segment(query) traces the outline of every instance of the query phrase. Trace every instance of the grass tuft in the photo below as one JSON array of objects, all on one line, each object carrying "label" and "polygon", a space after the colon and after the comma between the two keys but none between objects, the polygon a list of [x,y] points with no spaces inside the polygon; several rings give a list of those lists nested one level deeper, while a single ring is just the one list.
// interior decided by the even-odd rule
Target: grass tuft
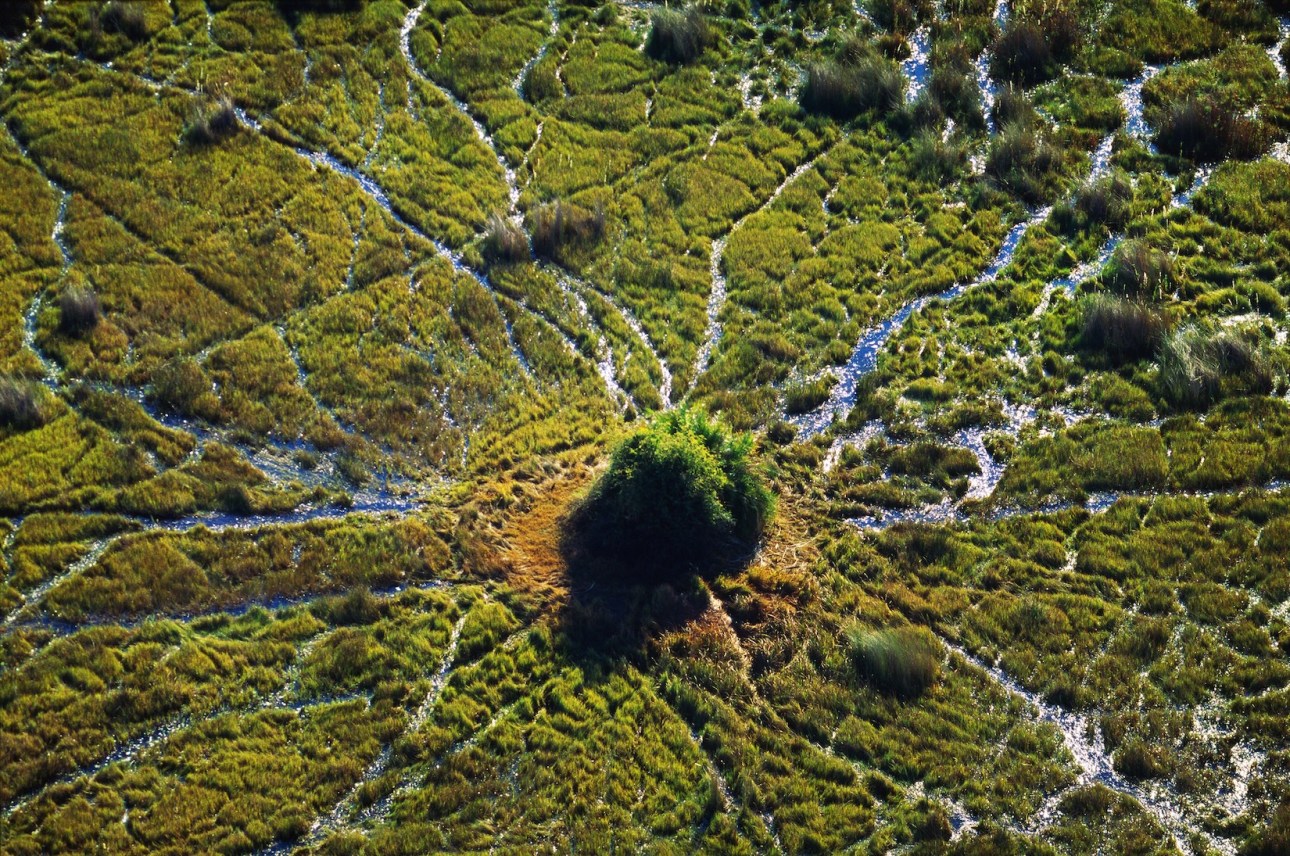
[{"label": "grass tuft", "polygon": [[99,297],[93,290],[86,288],[69,288],[61,294],[59,302],[60,313],[59,328],[64,335],[75,337],[82,337],[93,331],[103,316]]},{"label": "grass tuft", "polygon": [[481,252],[489,264],[517,264],[530,259],[530,247],[528,239],[522,228],[512,220],[494,212],[489,219],[487,229],[481,243]]},{"label": "grass tuft", "polygon": [[652,28],[646,44],[646,53],[653,58],[672,64],[691,64],[697,61],[711,41],[711,33],[706,20],[698,9],[692,6],[683,10],[661,9],[652,15]]},{"label": "grass tuft", "polygon": [[1103,280],[1108,289],[1120,295],[1138,298],[1152,297],[1157,299],[1162,296],[1166,285],[1171,281],[1173,274],[1173,259],[1162,251],[1140,240],[1129,240],[1117,247],[1103,275]]},{"label": "grass tuft", "polygon": [[1162,120],[1155,139],[1156,145],[1162,152],[1202,162],[1214,162],[1228,158],[1248,160],[1259,157],[1268,147],[1268,134],[1260,122],[1242,115],[1234,106],[1222,103],[1210,97],[1191,97],[1172,103]]},{"label": "grass tuft", "polygon": [[3,376],[0,380],[0,427],[22,431],[30,430],[39,427],[45,423],[46,419],[36,384]]},{"label": "grass tuft", "polygon": [[221,96],[210,102],[201,101],[193,109],[189,122],[184,131],[184,140],[193,146],[212,146],[232,137],[238,130],[239,124],[234,105],[227,96]]},{"label": "grass tuft", "polygon": [[939,676],[942,654],[941,645],[925,631],[907,627],[873,631],[854,630],[850,635],[850,655],[858,674],[868,683],[882,693],[904,699],[913,699],[921,695],[935,683]]},{"label": "grass tuft", "polygon": [[1067,63],[1074,57],[1080,42],[1080,29],[1074,10],[1054,3],[1036,10],[1030,10],[1025,17],[1017,16],[997,38],[992,48],[991,73],[995,79],[1028,87],[1051,79],[1059,73],[1062,64]]},{"label": "grass tuft", "polygon": [[1165,397],[1176,406],[1187,408],[1205,407],[1230,394],[1268,394],[1274,389],[1278,371],[1266,349],[1252,332],[1229,329],[1214,330],[1194,325],[1180,329],[1164,340],[1158,355],[1160,381]]},{"label": "grass tuft", "polygon": [[530,226],[534,253],[543,258],[554,259],[563,247],[573,244],[590,244],[603,238],[605,227],[605,215],[602,207],[598,205],[593,211],[575,205],[557,201],[539,208],[532,213]]},{"label": "grass tuft", "polygon": [[138,2],[124,2],[124,0],[112,0],[101,7],[90,12],[90,26],[93,33],[118,33],[133,41],[141,41],[147,37],[147,25],[143,7]]},{"label": "grass tuft", "polygon": [[889,111],[901,104],[904,85],[900,71],[888,61],[870,56],[852,65],[835,62],[815,64],[808,68],[807,79],[800,96],[801,106],[807,111],[845,120],[872,110]]},{"label": "grass tuft", "polygon": [[1150,357],[1157,352],[1169,329],[1168,319],[1161,310],[1136,301],[1127,300],[1100,293],[1084,301],[1081,344],[1086,348],[1106,353],[1115,363],[1129,362]]}]

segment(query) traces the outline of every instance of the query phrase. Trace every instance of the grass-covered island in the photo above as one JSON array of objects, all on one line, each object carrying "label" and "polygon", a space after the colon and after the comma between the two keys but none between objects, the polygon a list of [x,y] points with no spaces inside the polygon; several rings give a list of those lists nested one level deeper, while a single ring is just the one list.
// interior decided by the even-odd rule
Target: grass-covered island
[{"label": "grass-covered island", "polygon": [[1271,856],[1290,853],[1290,10],[1285,0],[704,0],[690,4],[586,0],[12,0],[0,3],[0,854],[246,854],[599,853]]}]

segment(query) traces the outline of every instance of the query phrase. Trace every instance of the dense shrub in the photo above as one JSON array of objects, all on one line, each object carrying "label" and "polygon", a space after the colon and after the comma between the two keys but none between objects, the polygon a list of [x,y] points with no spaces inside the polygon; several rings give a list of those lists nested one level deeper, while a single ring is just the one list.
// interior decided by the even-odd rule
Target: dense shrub
[{"label": "dense shrub", "polygon": [[850,652],[853,664],[861,678],[882,693],[905,699],[917,698],[935,683],[939,675],[942,653],[941,645],[925,631],[908,627],[873,631],[854,630],[850,636]]},{"label": "dense shrub", "polygon": [[481,243],[481,252],[489,264],[513,264],[530,260],[530,247],[527,236],[517,223],[495,212],[490,216],[487,229]]},{"label": "dense shrub", "polygon": [[1103,281],[1108,289],[1118,294],[1133,297],[1148,297],[1159,298],[1173,275],[1173,259],[1162,251],[1140,240],[1131,240],[1123,243],[1116,249],[1103,275]]},{"label": "dense shrub", "polygon": [[102,314],[101,304],[96,293],[92,290],[79,288],[69,288],[61,294],[59,303],[60,311],[59,328],[63,334],[76,337],[84,336],[93,330],[101,320]]},{"label": "dense shrub", "polygon": [[646,51],[649,56],[662,61],[675,64],[689,64],[695,62],[710,43],[711,35],[707,22],[699,10],[692,6],[682,10],[660,9],[653,14],[651,31],[646,44]]},{"label": "dense shrub", "polygon": [[544,258],[554,258],[561,248],[570,244],[584,244],[597,241],[604,235],[605,219],[603,208],[599,206],[593,211],[574,205],[557,201],[537,208],[532,214],[530,227],[534,254]]},{"label": "dense shrub", "polygon": [[28,382],[0,376],[0,427],[18,430],[28,430],[38,427],[44,423],[45,419],[44,409],[41,404],[39,391],[35,385]]},{"label": "dense shrub", "polygon": [[1210,329],[1190,325],[1175,332],[1164,340],[1158,355],[1162,391],[1167,399],[1176,406],[1190,408],[1205,407],[1230,394],[1268,394],[1274,389],[1277,373],[1276,365],[1255,333],[1231,329]]},{"label": "dense shrub", "polygon": [[800,96],[800,104],[807,111],[846,120],[871,110],[888,111],[901,104],[904,84],[901,73],[892,63],[877,57],[868,57],[855,64],[833,62],[811,65],[807,71],[807,79]]},{"label": "dense shrub", "polygon": [[1105,353],[1116,363],[1142,359],[1154,355],[1168,333],[1168,320],[1162,310],[1137,302],[1102,294],[1087,299],[1084,304],[1081,342],[1084,347]]},{"label": "dense shrub", "polygon": [[746,549],[757,538],[773,511],[774,499],[749,461],[753,440],[749,434],[735,435],[701,412],[684,408],[659,415],[651,424],[619,445],[613,454],[609,469],[571,516],[569,537],[594,554],[612,558],[645,574],[657,575],[682,571],[704,561]]},{"label": "dense shrub", "polygon": [[184,133],[184,139],[192,146],[207,146],[216,144],[233,136],[239,128],[239,122],[233,102],[227,96],[221,96],[211,101],[200,100],[194,107]]},{"label": "dense shrub", "polygon": [[1228,158],[1251,159],[1258,157],[1268,148],[1268,135],[1262,124],[1241,114],[1236,108],[1209,97],[1184,99],[1171,105],[1166,112],[1155,137],[1156,145],[1162,152],[1203,162],[1214,162]]}]

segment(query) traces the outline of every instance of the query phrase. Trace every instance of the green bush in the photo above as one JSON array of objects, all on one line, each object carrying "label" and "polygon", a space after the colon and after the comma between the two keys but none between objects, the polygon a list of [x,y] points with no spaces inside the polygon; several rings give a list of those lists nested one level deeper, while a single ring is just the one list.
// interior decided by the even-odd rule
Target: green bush
[{"label": "green bush", "polygon": [[908,627],[873,631],[854,630],[850,635],[850,651],[853,664],[860,676],[878,691],[904,699],[916,698],[932,686],[938,678],[942,656],[941,645],[926,632]]},{"label": "green bush", "polygon": [[700,411],[684,408],[658,416],[648,427],[621,443],[614,452],[609,469],[574,513],[570,534],[590,551],[641,568],[677,570],[748,547],[757,538],[773,511],[775,500],[751,465],[752,435],[735,435]]}]

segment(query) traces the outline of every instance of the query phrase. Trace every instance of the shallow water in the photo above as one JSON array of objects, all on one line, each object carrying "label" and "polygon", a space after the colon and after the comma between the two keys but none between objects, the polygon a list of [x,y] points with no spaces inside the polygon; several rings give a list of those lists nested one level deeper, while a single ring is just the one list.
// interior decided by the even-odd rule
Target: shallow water
[{"label": "shallow water", "polygon": [[905,94],[906,102],[913,102],[926,86],[930,76],[931,68],[930,63],[931,35],[929,27],[923,26],[911,33],[907,39],[911,55],[901,62],[901,69],[907,81]]}]

